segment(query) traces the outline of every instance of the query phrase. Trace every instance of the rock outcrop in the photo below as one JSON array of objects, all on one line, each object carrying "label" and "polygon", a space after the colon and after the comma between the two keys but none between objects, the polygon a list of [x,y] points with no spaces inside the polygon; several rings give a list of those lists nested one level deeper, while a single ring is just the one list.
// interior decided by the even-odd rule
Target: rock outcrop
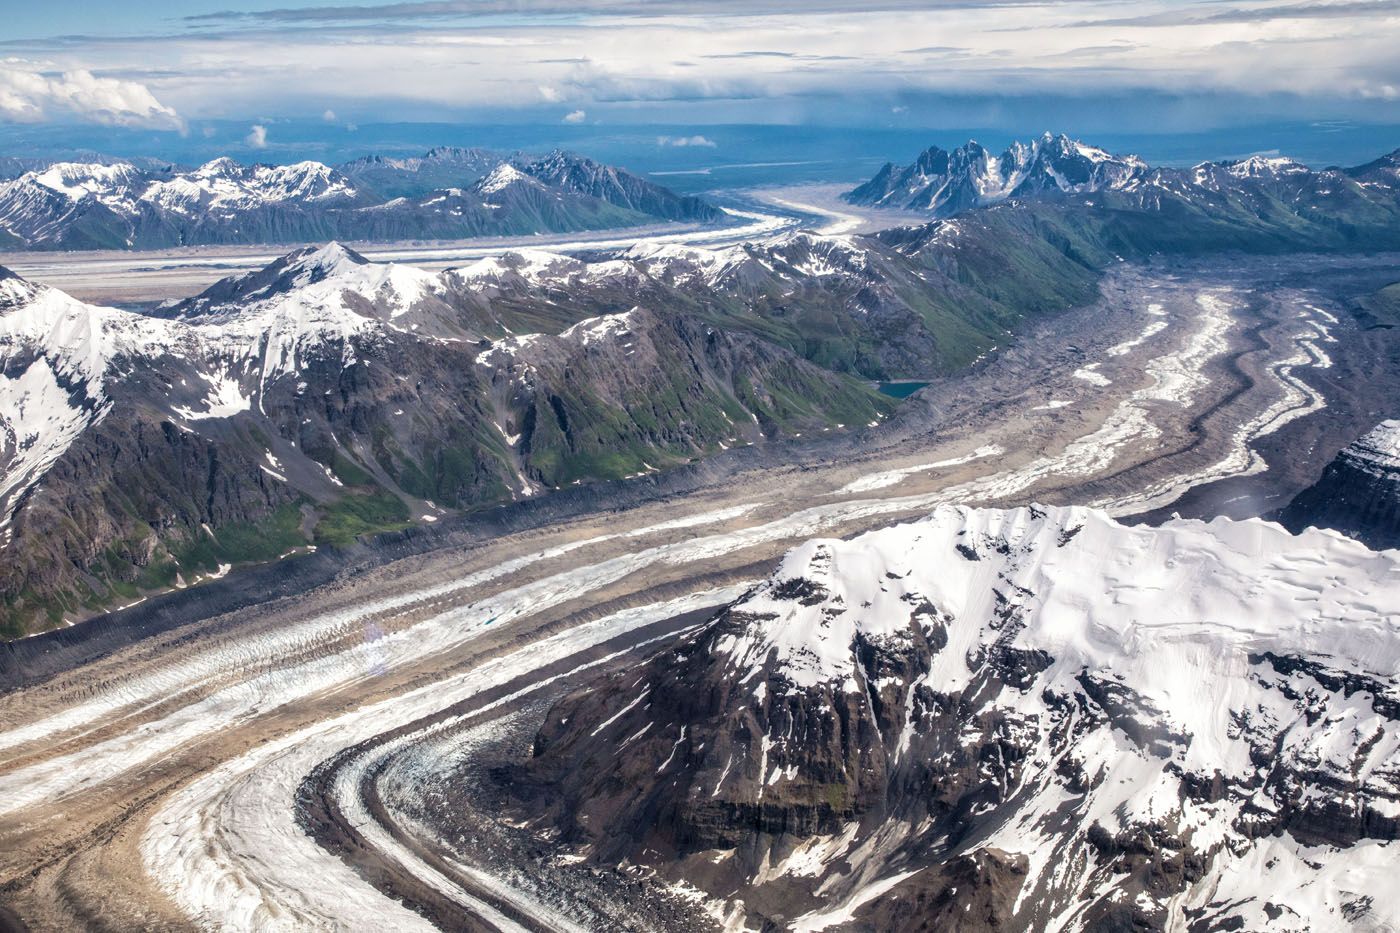
[{"label": "rock outcrop", "polygon": [[1400,421],[1386,421],[1341,451],[1327,467],[1317,483],[1300,493],[1279,513],[1278,520],[1295,532],[1308,527],[1319,527],[1337,530],[1374,548],[1400,548]]}]

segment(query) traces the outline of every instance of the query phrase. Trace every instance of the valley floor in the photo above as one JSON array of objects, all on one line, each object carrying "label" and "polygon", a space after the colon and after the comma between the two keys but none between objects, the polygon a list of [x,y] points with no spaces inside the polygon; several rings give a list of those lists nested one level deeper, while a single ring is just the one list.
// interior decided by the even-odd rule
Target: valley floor
[{"label": "valley floor", "polygon": [[[351,244],[362,256],[377,262],[406,262],[423,269],[445,269],[513,250],[537,249],[568,254],[621,249],[640,244],[673,243],[718,248],[805,228],[832,234],[866,233],[900,224],[927,223],[927,217],[913,213],[851,206],[838,198],[844,186],[806,185],[762,189],[726,198],[732,222],[721,225],[669,223],[637,228],[548,235],[419,242],[368,242]],[[0,264],[28,279],[55,287],[85,302],[123,306],[186,298],[228,275],[262,268],[297,244],[276,246],[208,246],[144,251],[0,252]]]},{"label": "valley floor", "polygon": [[1077,503],[1100,506],[1121,517],[1179,510],[1191,516],[1264,513],[1310,482],[1336,451],[1393,410],[1400,374],[1391,330],[1361,331],[1345,299],[1394,279],[1397,259],[1288,258],[1117,270],[1106,279],[1100,303],[1062,316],[958,378],[936,383],[909,399],[889,423],[855,434],[729,451],[666,485],[642,480],[612,495],[617,508],[389,561],[298,596],[187,624],[0,699],[0,903],[34,929],[343,926],[553,929],[600,926],[599,904],[611,904],[608,926],[703,928],[720,920],[683,896],[628,877],[577,876],[519,833],[471,819],[491,811],[487,802],[442,796],[504,754],[520,754],[550,695],[592,666],[626,664],[637,645],[659,643],[765,575],[782,552],[812,535],[844,536],[928,513],[939,504]]}]

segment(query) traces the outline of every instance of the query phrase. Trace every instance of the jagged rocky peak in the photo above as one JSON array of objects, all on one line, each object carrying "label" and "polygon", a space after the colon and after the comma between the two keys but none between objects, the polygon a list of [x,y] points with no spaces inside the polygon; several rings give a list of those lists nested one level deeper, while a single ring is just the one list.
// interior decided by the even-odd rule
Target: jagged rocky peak
[{"label": "jagged rocky peak", "polygon": [[513,163],[527,174],[545,183],[568,191],[593,197],[615,205],[673,220],[718,220],[725,216],[723,212],[702,199],[678,194],[618,167],[607,165],[586,157],[556,148],[539,159],[516,158]]},{"label": "jagged rocky peak", "polygon": [[1372,894],[1387,883],[1400,831],[1400,621],[1378,608],[1400,600],[1400,556],[1315,530],[1296,537],[1265,521],[1174,521],[1160,527],[1127,527],[1085,508],[947,509],[925,520],[842,540],[811,541],[790,553],[773,576],[692,635],[637,667],[588,685],[556,704],[536,737],[533,757],[510,776],[525,806],[546,810],[540,826],[597,863],[645,863],[667,880],[699,887],[722,912],[737,893],[754,927],[849,923],[860,929],[894,929],[918,917],[962,918],[960,928],[1265,929],[1282,916],[1292,929],[1329,927],[1344,912],[1378,928],[1400,922],[1400,905]]},{"label": "jagged rocky peak", "polygon": [[1400,419],[1382,423],[1341,451],[1326,468],[1317,483],[1300,493],[1279,515],[1279,521],[1297,531],[1307,527],[1321,527],[1336,530],[1376,548],[1400,548]]},{"label": "jagged rocky peak", "polygon": [[1357,462],[1361,468],[1377,475],[1391,476],[1400,471],[1400,420],[1389,420],[1382,423],[1344,450],[1342,455]]},{"label": "jagged rocky peak", "polygon": [[194,298],[173,306],[172,310],[175,315],[208,313],[212,308],[262,300],[343,275],[349,271],[369,265],[370,261],[351,249],[337,242],[333,241],[322,246],[306,246],[290,252],[260,269],[222,279]]},{"label": "jagged rocky peak", "polygon": [[924,151],[912,165],[902,168],[887,164],[874,178],[845,195],[853,203],[927,210],[944,215],[1039,192],[1089,192],[1124,186],[1148,172],[1148,166],[1136,156],[1117,156],[1064,135],[1048,133],[1027,143],[1014,142],[998,156],[974,140],[949,152],[935,146]]}]

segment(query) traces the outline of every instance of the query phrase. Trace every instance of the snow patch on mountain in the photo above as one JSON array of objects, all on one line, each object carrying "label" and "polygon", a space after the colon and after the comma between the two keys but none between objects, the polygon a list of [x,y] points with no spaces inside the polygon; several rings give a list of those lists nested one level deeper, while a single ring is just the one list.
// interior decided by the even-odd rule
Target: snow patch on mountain
[{"label": "snow patch on mountain", "polygon": [[631,332],[637,308],[629,311],[586,319],[575,324],[564,331],[559,335],[561,339],[576,342],[585,347],[595,343],[618,340]]},{"label": "snow patch on mountain", "polygon": [[244,393],[238,379],[230,374],[220,374],[206,377],[209,384],[209,390],[203,401],[203,409],[199,410],[187,408],[173,407],[172,411],[187,421],[217,418],[226,418],[251,409],[252,398]]},{"label": "snow patch on mountain", "polygon": [[50,361],[40,356],[17,375],[0,378],[0,454],[4,454],[5,464],[0,476],[0,531],[4,532],[0,548],[9,544],[9,525],[24,493],[34,486],[89,425],[102,416],[105,410],[75,403],[71,392],[63,387]]},{"label": "snow patch on mountain", "polygon": [[527,249],[506,251],[499,256],[484,258],[455,271],[456,275],[470,283],[498,283],[516,276],[532,284],[552,280],[562,281],[571,274],[584,268],[584,263],[571,257],[542,250]]}]

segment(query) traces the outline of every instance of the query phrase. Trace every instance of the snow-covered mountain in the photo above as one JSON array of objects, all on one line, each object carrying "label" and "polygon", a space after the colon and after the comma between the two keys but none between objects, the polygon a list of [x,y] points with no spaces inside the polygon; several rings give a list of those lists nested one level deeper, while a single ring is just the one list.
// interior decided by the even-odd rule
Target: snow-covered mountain
[{"label": "snow-covered mountain", "polygon": [[717,221],[725,215],[701,199],[679,196],[624,171],[559,151],[540,159],[498,159],[483,173],[479,150],[435,150],[421,159],[349,163],[344,171],[311,160],[289,165],[243,165],[225,156],[190,170],[140,168],[130,163],[56,163],[0,183],[0,248],[146,248],[206,243],[273,243],[332,238],[365,239],[400,237],[452,238],[490,233],[513,234],[599,228],[664,220]]},{"label": "snow-covered mountain", "polygon": [[[15,635],[192,580],[225,564],[276,558],[291,550],[532,495],[573,483],[653,472],[730,447],[837,425],[864,425],[885,415],[893,404],[852,377],[831,372],[746,328],[724,327],[689,307],[633,301],[675,292],[615,291],[611,266],[545,256],[494,259],[504,277],[482,267],[442,272],[374,263],[336,243],[292,252],[261,270],[224,280],[198,296],[147,315],[83,304],[54,289],[0,272],[0,549],[23,558],[0,562],[0,627]],[[569,267],[576,278],[546,287],[541,277]],[[596,287],[589,300],[568,298]]]},{"label": "snow-covered mountain", "polygon": [[535,823],[593,863],[643,865],[704,901],[713,915],[796,929],[1113,929],[1382,930],[1400,924],[1400,904],[1384,894],[1400,843],[1400,617],[1400,552],[1376,552],[1332,532],[1291,533],[1263,520],[1172,521],[1161,527],[1126,527],[1084,508],[946,509],[922,521],[843,540],[813,540],[791,552],[771,578],[694,634],[640,666],[587,685],[552,708],[535,741],[534,756],[512,776],[523,794],[549,808]]},{"label": "snow-covered mountain", "polygon": [[1218,221],[1239,222],[1242,226],[1270,214],[1324,212],[1339,220],[1354,211],[1361,217],[1372,216],[1378,208],[1393,213],[1400,195],[1400,151],[1358,168],[1314,170],[1286,157],[1257,155],[1234,161],[1202,163],[1187,169],[1153,168],[1135,155],[1119,156],[1062,135],[1045,134],[1029,143],[1014,143],[999,155],[972,141],[949,152],[933,146],[907,167],[887,163],[873,178],[844,195],[854,204],[927,211],[940,218],[1013,200],[1063,200],[1068,196],[1098,194],[1102,206],[1159,211],[1167,207],[1207,211]]},{"label": "snow-covered mountain", "polygon": [[188,215],[206,213],[231,215],[267,204],[289,203],[312,204],[354,200],[360,195],[349,179],[335,170],[318,162],[306,161],[289,165],[265,165],[243,166],[226,156],[209,162],[189,173],[173,174],[169,179],[152,181],[140,195],[140,199],[171,212]]},{"label": "snow-covered mountain", "polygon": [[1028,143],[1015,142],[999,155],[973,141],[950,152],[937,147],[926,149],[912,165],[902,168],[887,163],[875,177],[846,195],[852,203],[931,211],[940,216],[1049,191],[1079,193],[1120,187],[1148,172],[1148,165],[1135,156],[1119,157],[1061,135],[1046,134]]}]

